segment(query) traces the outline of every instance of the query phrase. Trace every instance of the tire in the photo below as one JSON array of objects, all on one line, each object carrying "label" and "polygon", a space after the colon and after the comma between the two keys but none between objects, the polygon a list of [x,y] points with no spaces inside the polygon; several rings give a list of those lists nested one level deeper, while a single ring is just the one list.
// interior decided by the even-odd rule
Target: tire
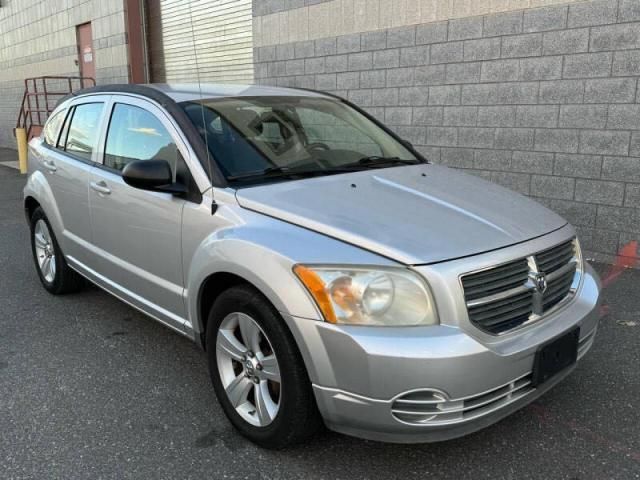
[{"label": "tire", "polygon": [[[244,436],[263,448],[280,449],[299,443],[316,433],[322,424],[306,369],[291,333],[278,313],[262,294],[250,286],[241,285],[230,288],[217,298],[210,312],[207,325],[206,343],[210,375],[217,398],[229,420]],[[249,354],[239,358],[243,350],[247,351],[245,343],[249,344]],[[273,380],[275,371],[279,372],[280,383]],[[254,322],[252,328],[248,327],[250,321]],[[273,407],[277,402],[277,408],[274,413]]]},{"label": "tire", "polygon": [[[49,222],[41,207],[37,207],[31,217],[30,227],[32,254],[38,275],[42,284],[47,291],[55,295],[77,292],[84,286],[84,279],[68,266]],[[44,266],[46,259],[48,266]]]}]

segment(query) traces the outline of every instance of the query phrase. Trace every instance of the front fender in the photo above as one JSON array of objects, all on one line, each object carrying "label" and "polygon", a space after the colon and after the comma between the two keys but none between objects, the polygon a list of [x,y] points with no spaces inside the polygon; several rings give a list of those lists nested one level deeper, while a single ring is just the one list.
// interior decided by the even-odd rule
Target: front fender
[{"label": "front fender", "polygon": [[[256,287],[286,319],[291,316],[304,319],[317,320],[323,319],[313,300],[292,271],[294,265],[300,263],[319,264],[398,265],[390,260],[359,248],[315,232],[233,205],[223,205],[215,215],[217,228],[205,235],[196,245],[187,247],[189,260],[185,274],[187,314],[196,338],[203,330],[204,319],[200,318],[200,291],[207,278],[216,273],[230,273],[242,278]],[[187,211],[184,223],[186,231],[191,235],[197,230],[203,228],[204,217],[192,217],[196,212]]]},{"label": "front fender", "polygon": [[222,239],[212,236],[205,240],[194,256],[188,282],[188,302],[189,318],[198,320],[192,323],[197,334],[202,332],[203,319],[199,318],[199,295],[196,294],[209,276],[216,273],[229,273],[239,276],[252,284],[265,295],[279,312],[287,313],[292,310],[300,313],[300,317],[319,320],[320,316],[315,306],[292,272],[292,268],[295,263],[290,259],[276,252],[242,239]]}]

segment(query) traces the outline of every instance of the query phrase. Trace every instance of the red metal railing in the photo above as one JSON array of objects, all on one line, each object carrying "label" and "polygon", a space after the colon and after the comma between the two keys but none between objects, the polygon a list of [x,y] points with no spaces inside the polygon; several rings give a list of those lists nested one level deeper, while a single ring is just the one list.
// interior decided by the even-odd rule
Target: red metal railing
[{"label": "red metal railing", "polygon": [[25,88],[20,111],[19,112],[16,128],[25,128],[27,131],[27,138],[31,139],[31,132],[34,127],[41,129],[52,111],[54,110],[57,103],[61,98],[77,90],[84,88],[89,82],[93,84],[87,86],[96,86],[95,78],[87,77],[47,76],[28,78],[24,80]]}]

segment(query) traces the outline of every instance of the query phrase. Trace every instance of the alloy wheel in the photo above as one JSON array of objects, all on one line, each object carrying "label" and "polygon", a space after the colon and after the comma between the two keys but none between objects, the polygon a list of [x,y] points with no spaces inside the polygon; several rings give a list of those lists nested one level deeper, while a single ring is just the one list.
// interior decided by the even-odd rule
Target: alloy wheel
[{"label": "alloy wheel", "polygon": [[48,283],[52,283],[54,281],[56,274],[56,264],[55,251],[51,234],[47,225],[43,219],[39,219],[36,223],[33,234],[37,260],[40,271],[43,277]]},{"label": "alloy wheel", "polygon": [[281,384],[280,369],[270,341],[256,321],[247,314],[237,312],[226,315],[219,328],[216,340],[216,361],[222,384],[228,399],[239,415],[253,426],[264,427],[272,423],[279,411],[281,396]]}]

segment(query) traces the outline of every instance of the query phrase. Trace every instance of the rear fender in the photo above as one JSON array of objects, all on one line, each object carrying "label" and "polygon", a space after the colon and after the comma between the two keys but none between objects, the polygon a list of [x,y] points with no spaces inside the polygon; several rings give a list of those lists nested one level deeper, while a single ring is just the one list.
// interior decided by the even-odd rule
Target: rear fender
[{"label": "rear fender", "polygon": [[25,200],[30,197],[37,201],[46,214],[56,237],[61,239],[64,226],[62,218],[49,183],[45,175],[40,170],[34,170],[29,176],[23,191]]}]

